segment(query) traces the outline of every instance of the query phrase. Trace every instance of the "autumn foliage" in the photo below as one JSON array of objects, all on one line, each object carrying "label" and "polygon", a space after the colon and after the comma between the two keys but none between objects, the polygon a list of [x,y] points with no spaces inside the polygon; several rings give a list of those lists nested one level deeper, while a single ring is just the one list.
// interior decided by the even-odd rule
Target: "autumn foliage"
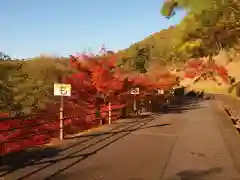
[{"label": "autumn foliage", "polygon": [[[100,125],[100,120],[107,119],[108,113],[108,102],[111,102],[112,114],[112,119],[115,120],[121,116],[121,109],[125,106],[131,106],[134,98],[143,98],[150,95],[155,96],[157,88],[168,89],[176,85],[176,77],[168,72],[164,71],[157,72],[153,74],[138,74],[134,72],[125,70],[117,67],[117,63],[118,57],[113,52],[111,55],[97,56],[82,55],[70,56],[69,60],[72,67],[76,69],[77,73],[62,78],[63,83],[71,84],[72,88],[72,96],[64,98],[64,128],[65,134],[77,132],[96,126]],[[1,132],[0,137],[0,154],[5,154],[11,152],[27,149],[26,148],[44,144],[54,137],[59,137],[59,113],[59,102],[52,104],[48,104],[46,108],[38,113],[43,113],[42,115],[34,116],[30,118],[2,120],[0,122],[1,130],[6,130],[16,128],[15,130]],[[136,96],[132,96],[129,92],[129,89],[135,87],[140,87],[140,95]],[[22,137],[22,139],[14,141],[14,139]],[[2,117],[6,117],[8,115],[2,115]]]},{"label": "autumn foliage", "polygon": [[214,62],[216,61],[206,61],[198,59],[193,59],[188,61],[185,67],[185,78],[189,78],[191,79],[201,77],[205,80],[209,79],[215,81],[217,81],[217,77],[221,78],[224,83],[229,83],[229,79],[228,72],[224,66],[219,65]]}]

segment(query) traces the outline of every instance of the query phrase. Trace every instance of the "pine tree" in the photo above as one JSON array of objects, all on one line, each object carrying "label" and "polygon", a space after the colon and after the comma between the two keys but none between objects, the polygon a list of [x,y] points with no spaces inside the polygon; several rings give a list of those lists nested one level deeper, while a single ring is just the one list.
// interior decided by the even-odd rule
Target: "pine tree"
[{"label": "pine tree", "polygon": [[150,60],[150,48],[151,47],[147,46],[143,48],[136,47],[138,48],[136,48],[137,52],[136,57],[134,63],[134,70],[140,73],[146,73],[147,71],[146,69],[147,65]]}]

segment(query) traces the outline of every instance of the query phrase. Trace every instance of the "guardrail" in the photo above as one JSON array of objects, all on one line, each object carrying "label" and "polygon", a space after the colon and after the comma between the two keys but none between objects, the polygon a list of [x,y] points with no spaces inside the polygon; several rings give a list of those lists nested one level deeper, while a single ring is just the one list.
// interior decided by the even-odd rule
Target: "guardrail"
[{"label": "guardrail", "polygon": [[[9,153],[23,150],[45,144],[49,142],[53,138],[59,137],[61,129],[60,126],[59,112],[55,113],[37,114],[27,116],[23,116],[0,118],[0,124],[1,128],[0,133],[0,154],[1,156]],[[63,117],[64,124],[63,129],[64,135],[78,132],[108,123],[109,124],[120,117],[121,113],[119,112],[124,106],[113,107],[116,106],[113,104],[111,108],[103,106],[99,117],[96,117],[96,112],[90,113],[85,113],[82,115],[78,114],[75,112],[68,112],[67,114],[72,115],[74,116]]]},{"label": "guardrail", "polygon": [[[91,113],[86,113],[83,109],[77,108],[76,109],[72,108],[63,110],[65,117],[62,119],[60,120],[60,112],[48,113],[43,113],[31,115],[24,116],[8,117],[0,117],[0,156],[13,152],[19,151],[34,147],[43,145],[51,141],[52,138],[57,138],[61,137],[61,134],[65,135],[83,131],[95,127],[100,126],[104,124],[111,124],[111,122],[119,118],[123,113],[118,111],[124,108],[129,109],[129,105],[120,105],[112,104],[111,106],[107,105],[101,107],[98,118],[96,112],[96,108],[91,108]],[[152,112],[156,112],[153,107],[157,107],[161,104],[165,103],[164,100],[166,97],[159,96],[158,98],[155,97],[147,109]],[[60,121],[63,121],[63,125],[61,129]]]}]

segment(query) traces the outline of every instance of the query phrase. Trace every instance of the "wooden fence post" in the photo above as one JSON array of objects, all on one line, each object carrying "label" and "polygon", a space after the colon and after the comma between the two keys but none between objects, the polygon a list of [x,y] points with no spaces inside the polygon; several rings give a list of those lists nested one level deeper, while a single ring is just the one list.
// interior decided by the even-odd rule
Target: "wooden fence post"
[{"label": "wooden fence post", "polygon": [[111,110],[112,112],[111,103],[110,101],[108,104],[109,117],[108,120],[108,124],[111,124],[112,118],[111,120],[112,116],[112,114]]},{"label": "wooden fence post", "polygon": [[65,97],[61,96],[60,99],[61,97],[60,102],[60,140],[63,140],[64,138],[64,128],[63,130],[64,126],[64,117],[63,112],[64,114],[64,108],[63,110],[64,106],[63,108],[64,104],[64,102],[63,98]]}]

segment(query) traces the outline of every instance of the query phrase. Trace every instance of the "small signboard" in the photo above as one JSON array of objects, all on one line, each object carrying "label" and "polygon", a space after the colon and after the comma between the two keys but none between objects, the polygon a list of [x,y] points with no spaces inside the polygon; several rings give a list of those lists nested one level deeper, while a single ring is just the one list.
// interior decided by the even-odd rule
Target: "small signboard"
[{"label": "small signboard", "polygon": [[158,89],[158,94],[159,94],[163,95],[164,94],[164,90],[162,89]]},{"label": "small signboard", "polygon": [[131,88],[131,89],[130,93],[134,95],[139,94],[140,94],[139,88]]},{"label": "small signboard", "polygon": [[69,84],[54,84],[54,96],[71,96],[71,85]]}]

